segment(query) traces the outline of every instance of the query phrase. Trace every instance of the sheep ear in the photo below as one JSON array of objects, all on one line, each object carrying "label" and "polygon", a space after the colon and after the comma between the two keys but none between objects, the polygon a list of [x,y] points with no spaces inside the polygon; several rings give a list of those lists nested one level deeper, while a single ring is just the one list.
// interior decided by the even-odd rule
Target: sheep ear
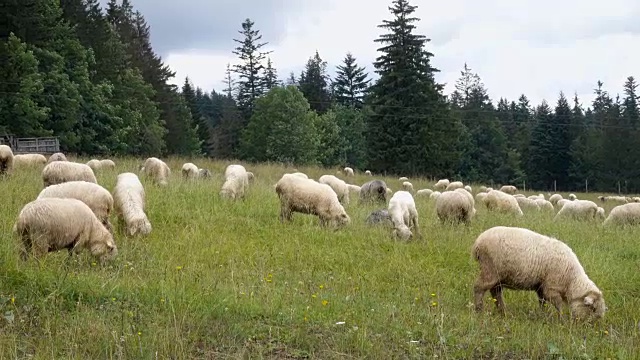
[{"label": "sheep ear", "polygon": [[594,298],[590,295],[584,298],[584,304],[588,306],[592,306],[594,302]]}]

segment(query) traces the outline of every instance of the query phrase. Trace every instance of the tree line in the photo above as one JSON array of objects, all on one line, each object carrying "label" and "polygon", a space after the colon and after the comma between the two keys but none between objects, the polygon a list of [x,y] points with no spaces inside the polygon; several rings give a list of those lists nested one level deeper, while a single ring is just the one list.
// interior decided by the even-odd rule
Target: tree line
[{"label": "tree line", "polygon": [[640,115],[637,102],[637,82],[631,75],[625,83],[623,97],[609,95],[599,80],[595,84],[595,100],[585,107],[576,96],[568,98],[561,91],[555,103],[531,104],[524,93],[518,99],[493,101],[479,76],[465,63],[452,95],[444,95],[444,86],[434,79],[439,70],[432,65],[433,53],[428,50],[429,37],[416,33],[415,5],[406,0],[391,0],[390,17],[378,26],[386,32],[373,41],[380,46],[373,66],[378,77],[374,81],[352,53],[346,53],[333,78],[328,75],[328,66],[317,51],[310,56],[301,74],[290,74],[281,80],[260,32],[250,18],[242,23],[233,53],[237,58],[236,64],[226,66],[224,90],[217,92],[194,87],[188,77],[180,89],[168,82],[176,75],[151,48],[149,27],[141,13],[135,10],[129,0],[111,0],[103,10],[97,0],[25,0],[0,7],[7,20],[0,24],[0,132],[26,136],[59,136],[64,151],[94,155],[203,155],[216,158],[321,165],[327,167],[348,166],[380,173],[459,179],[469,182],[526,185],[541,190],[588,190],[640,192]]}]

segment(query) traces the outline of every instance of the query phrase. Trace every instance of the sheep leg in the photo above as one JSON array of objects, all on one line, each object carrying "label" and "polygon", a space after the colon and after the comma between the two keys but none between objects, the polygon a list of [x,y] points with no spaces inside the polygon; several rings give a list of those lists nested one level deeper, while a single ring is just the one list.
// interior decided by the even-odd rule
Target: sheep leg
[{"label": "sheep leg", "polygon": [[419,230],[418,218],[416,214],[415,213],[411,220],[412,224],[412,226],[414,229],[414,234],[417,239],[420,239],[421,237]]},{"label": "sheep leg", "polygon": [[496,306],[499,312],[504,315],[505,314],[505,310],[503,298],[502,293],[502,287],[501,285],[497,285],[490,289],[490,291],[492,296],[495,300],[496,302]]},{"label": "sheep leg", "polygon": [[280,219],[283,224],[286,221],[291,221],[292,219],[292,213],[288,206],[284,205],[282,205],[281,208]]},{"label": "sheep leg", "polygon": [[552,290],[546,290],[544,293],[545,297],[548,301],[552,303],[560,315],[562,308],[562,301],[563,303],[562,297],[558,291]]},{"label": "sheep leg", "polygon": [[540,287],[539,286],[536,290],[536,295],[537,293],[540,308],[543,309],[547,301],[544,296],[544,292],[542,288]]},{"label": "sheep leg", "polygon": [[488,290],[492,289],[499,285],[499,279],[492,266],[491,262],[486,261],[486,259],[478,258],[478,260],[480,267],[480,273],[474,285],[475,308],[477,312],[481,312],[483,308],[483,299],[484,293]]}]

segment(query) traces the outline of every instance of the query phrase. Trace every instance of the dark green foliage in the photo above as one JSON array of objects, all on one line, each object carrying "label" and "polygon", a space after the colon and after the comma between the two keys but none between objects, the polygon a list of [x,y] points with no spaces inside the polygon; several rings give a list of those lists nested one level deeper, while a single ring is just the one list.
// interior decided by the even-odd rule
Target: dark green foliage
[{"label": "dark green foliage", "polygon": [[319,114],[324,114],[331,106],[331,95],[329,87],[329,77],[327,73],[327,63],[321,59],[318,52],[316,51],[315,55],[309,59],[299,79],[298,86],[308,101],[312,109]]},{"label": "dark green foliage", "polygon": [[195,91],[188,77],[187,77],[182,88],[182,95],[191,113],[191,123],[196,126],[199,141],[201,142],[201,146],[200,153],[205,154],[210,154],[212,140],[211,137],[211,129],[205,118],[201,112],[198,106]]},{"label": "dark green foliage", "polygon": [[340,105],[362,108],[364,97],[369,86],[370,79],[367,79],[369,75],[365,72],[365,68],[357,65],[356,60],[351,53],[347,53],[343,61],[343,64],[338,66],[336,77],[333,83],[333,96],[336,103]]},{"label": "dark green foliage", "polygon": [[277,86],[280,86],[280,81],[278,80],[277,71],[273,66],[273,65],[270,58],[267,58],[267,64],[264,70],[264,79],[265,91],[268,91]]}]

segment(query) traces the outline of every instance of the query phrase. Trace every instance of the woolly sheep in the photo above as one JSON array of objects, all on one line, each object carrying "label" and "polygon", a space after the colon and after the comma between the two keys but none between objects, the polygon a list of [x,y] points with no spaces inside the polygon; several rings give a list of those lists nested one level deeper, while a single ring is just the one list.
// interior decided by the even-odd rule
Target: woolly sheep
[{"label": "woolly sheep", "polygon": [[12,172],[14,161],[14,155],[11,148],[6,145],[0,145],[0,175],[6,174],[10,174]]},{"label": "woolly sheep", "polygon": [[415,236],[419,238],[419,232],[418,215],[413,197],[409,192],[403,191],[398,191],[390,199],[388,207],[388,212],[391,218],[394,228],[392,235],[402,240],[408,240]]},{"label": "woolly sheep", "polygon": [[347,184],[347,186],[350,192],[352,192],[358,195],[360,194],[361,188],[360,186],[355,185],[351,184]]},{"label": "woolly sheep", "polygon": [[325,184],[331,187],[338,197],[339,202],[343,205],[348,205],[350,200],[349,195],[349,188],[347,184],[342,180],[333,175],[324,175],[319,178],[318,183]]},{"label": "woolly sheep", "polygon": [[241,165],[234,164],[227,166],[225,172],[225,181],[219,194],[222,198],[234,200],[240,199],[244,199],[249,186],[249,181],[246,169]]},{"label": "woolly sheep", "polygon": [[478,190],[480,192],[487,192],[487,187],[485,186],[480,186]]},{"label": "woolly sheep", "polygon": [[467,185],[463,187],[465,188],[464,189],[470,193],[474,192],[472,191],[472,187],[468,185]]},{"label": "woolly sheep", "polygon": [[373,180],[366,183],[361,186],[360,195],[360,202],[381,202],[386,203],[387,199],[387,187],[385,182],[381,180]]},{"label": "woolly sheep", "polygon": [[104,169],[115,169],[116,165],[114,161],[110,159],[104,159],[100,160],[100,167]]},{"label": "woolly sheep", "polygon": [[199,177],[199,171],[198,167],[194,164],[189,162],[184,164],[183,165],[181,170],[183,178],[186,179],[195,179]]},{"label": "woolly sheep", "polygon": [[523,211],[533,210],[538,211],[540,210],[540,207],[536,201],[525,197],[523,197],[513,196],[515,197],[518,204]]},{"label": "woolly sheep", "polygon": [[[199,168],[198,171],[198,177],[201,178],[211,178],[212,176],[212,174],[210,170],[203,168]],[[250,176],[249,179],[250,181],[254,178]],[[249,175],[249,171],[247,174]]]},{"label": "woolly sheep", "polygon": [[315,215],[319,218],[321,225],[324,226],[331,224],[338,227],[346,225],[351,221],[344,208],[340,203],[336,194],[329,185],[319,183],[309,179],[305,179],[295,176],[286,173],[276,184],[276,192],[280,201],[281,207],[280,218],[281,222],[291,221],[293,212]]},{"label": "woolly sheep", "polygon": [[612,225],[628,225],[632,226],[640,224],[640,203],[631,202],[627,204],[615,206],[610,212],[609,215],[604,222],[603,225],[607,226]]},{"label": "woolly sheep", "polygon": [[15,154],[14,157],[14,167],[19,167],[23,166],[26,167],[30,166],[43,165],[47,163],[47,159],[44,155],[40,154]]},{"label": "woolly sheep", "polygon": [[366,220],[366,224],[371,225],[379,224],[392,225],[391,218],[387,209],[379,209],[370,213]]},{"label": "woolly sheep", "polygon": [[130,236],[135,236],[136,234],[147,235],[152,231],[152,226],[145,212],[145,190],[137,175],[133,173],[122,173],[117,176],[116,183],[113,192],[115,213],[120,221],[124,222],[126,229],[126,234]]},{"label": "woolly sheep", "polygon": [[437,199],[441,194],[441,192],[439,191],[436,191],[432,192],[429,196],[429,198],[432,200],[437,200]]},{"label": "woolly sheep", "polygon": [[446,189],[446,188],[450,183],[451,182],[447,179],[441,179],[439,180],[434,185],[434,190],[442,191]]},{"label": "woolly sheep", "polygon": [[402,187],[404,191],[407,191],[413,193],[414,191],[414,189],[412,183],[408,182],[409,181],[405,181],[402,183]]},{"label": "woolly sheep", "polygon": [[567,199],[561,199],[557,201],[556,205],[556,209],[559,210],[566,204],[572,201],[569,200]]},{"label": "woolly sheep", "polygon": [[85,164],[88,166],[95,172],[99,170],[101,168],[101,164],[99,160],[95,159],[91,159]]},{"label": "woolly sheep", "polygon": [[366,170],[365,173],[366,176],[372,176],[372,172],[370,170]]},{"label": "woolly sheep", "polygon": [[469,224],[476,212],[474,207],[475,203],[473,197],[470,193],[463,189],[455,189],[457,190],[444,192],[436,199],[436,214],[442,223],[448,222],[453,223],[462,223]]},{"label": "woolly sheep", "polygon": [[36,258],[41,258],[49,252],[68,249],[69,253],[85,248],[102,263],[112,259],[117,255],[117,248],[112,235],[105,227],[86,204],[80,200],[69,198],[41,198],[33,201],[25,205],[20,212],[12,230],[22,238],[23,248],[21,252],[21,258],[25,260],[30,252]]},{"label": "woolly sheep", "polygon": [[573,201],[577,199],[576,195],[572,193],[568,195],[568,199],[571,201]]},{"label": "woolly sheep", "polygon": [[389,197],[393,194],[393,190],[391,188],[387,187],[385,191],[386,192],[386,196]]},{"label": "woolly sheep", "polygon": [[536,195],[532,195],[528,197],[528,198],[532,200],[536,200],[540,199],[545,200],[544,196],[543,194],[540,194]]},{"label": "woolly sheep", "polygon": [[354,173],[353,169],[349,167],[345,167],[344,170],[345,176],[354,176]]},{"label": "woolly sheep", "polygon": [[301,172],[295,172],[290,175],[292,175],[307,179],[310,178],[307,175]]},{"label": "woolly sheep", "polygon": [[505,185],[500,188],[500,190],[501,192],[512,195],[516,193],[517,192],[517,188],[515,186],[511,185]]},{"label": "woolly sheep", "polygon": [[[250,183],[251,183],[255,180],[255,176],[253,172],[247,171],[247,177]],[[209,171],[209,175],[210,177],[210,173]],[[202,169],[201,170],[202,172]],[[207,171],[208,173],[208,170]]]},{"label": "woolly sheep", "polygon": [[516,195],[511,195],[517,198],[529,198],[527,197],[523,194],[514,194]]},{"label": "woolly sheep", "polygon": [[431,195],[433,192],[433,190],[429,189],[421,189],[417,191],[415,195],[417,196],[415,197],[422,196],[426,196],[424,197]]},{"label": "woolly sheep", "polygon": [[600,220],[604,221],[606,216],[605,209],[601,207],[598,207],[596,213],[596,217],[599,221]]},{"label": "woolly sheep", "polygon": [[410,180],[408,178],[403,176],[404,177],[400,177],[399,180],[400,181],[402,182]]},{"label": "woolly sheep", "polygon": [[606,307],[602,292],[588,277],[574,252],[564,242],[523,228],[496,226],[481,233],[475,241],[472,250],[472,256],[479,264],[480,272],[474,285],[474,302],[476,311],[481,312],[483,308],[483,295],[489,289],[501,314],[505,312],[502,292],[503,288],[536,291],[541,309],[545,303],[550,302],[559,312],[564,302],[569,305],[573,318],[582,318],[599,319],[605,314]]},{"label": "woolly sheep", "polygon": [[539,207],[541,211],[554,212],[554,207],[552,203],[547,200],[538,198],[539,199],[534,200]]},{"label": "woolly sheep", "polygon": [[90,167],[85,164],[65,161],[53,161],[45,166],[42,172],[42,178],[45,187],[70,181],[85,181],[93,183],[97,183],[97,180],[93,171]]},{"label": "woolly sheep", "polygon": [[522,216],[523,213],[519,205],[517,200],[514,196],[510,195],[498,190],[491,190],[487,195],[485,202],[485,204],[488,210],[503,213],[510,213],[517,216]]},{"label": "woolly sheep", "polygon": [[167,164],[163,161],[155,157],[151,157],[146,159],[143,166],[143,171],[145,177],[150,178],[155,184],[160,186],[164,186],[168,185],[169,178],[171,173],[171,171]]},{"label": "woolly sheep", "polygon": [[549,197],[549,201],[555,206],[557,203],[559,201],[563,199],[562,195],[558,194],[554,194]]},{"label": "woolly sheep", "polygon": [[114,207],[114,201],[110,192],[103,187],[95,183],[84,181],[71,181],[49,186],[42,190],[36,199],[47,198],[71,198],[79,200],[87,205],[106,228],[111,232],[113,232],[112,226],[109,220],[109,217]]},{"label": "woolly sheep", "polygon": [[568,201],[558,212],[554,218],[554,222],[560,220],[564,218],[568,218],[576,220],[590,220],[594,219],[597,211],[598,206],[594,202],[587,200],[576,200],[574,201]]},{"label": "woolly sheep", "polygon": [[53,154],[49,157],[49,158],[47,162],[49,163],[57,161],[68,161],[65,155],[66,154],[60,153],[62,152],[58,152]]},{"label": "woolly sheep", "polygon": [[485,192],[478,192],[480,193],[476,194],[475,199],[476,202],[482,204],[486,206],[486,199],[488,194]]},{"label": "woolly sheep", "polygon": [[459,188],[464,188],[464,184],[462,182],[458,181],[455,181],[448,184],[445,189],[447,191],[452,191]]},{"label": "woolly sheep", "polygon": [[629,202],[629,198],[622,196],[599,196],[598,199],[602,202],[610,202],[622,204],[625,204]]}]

